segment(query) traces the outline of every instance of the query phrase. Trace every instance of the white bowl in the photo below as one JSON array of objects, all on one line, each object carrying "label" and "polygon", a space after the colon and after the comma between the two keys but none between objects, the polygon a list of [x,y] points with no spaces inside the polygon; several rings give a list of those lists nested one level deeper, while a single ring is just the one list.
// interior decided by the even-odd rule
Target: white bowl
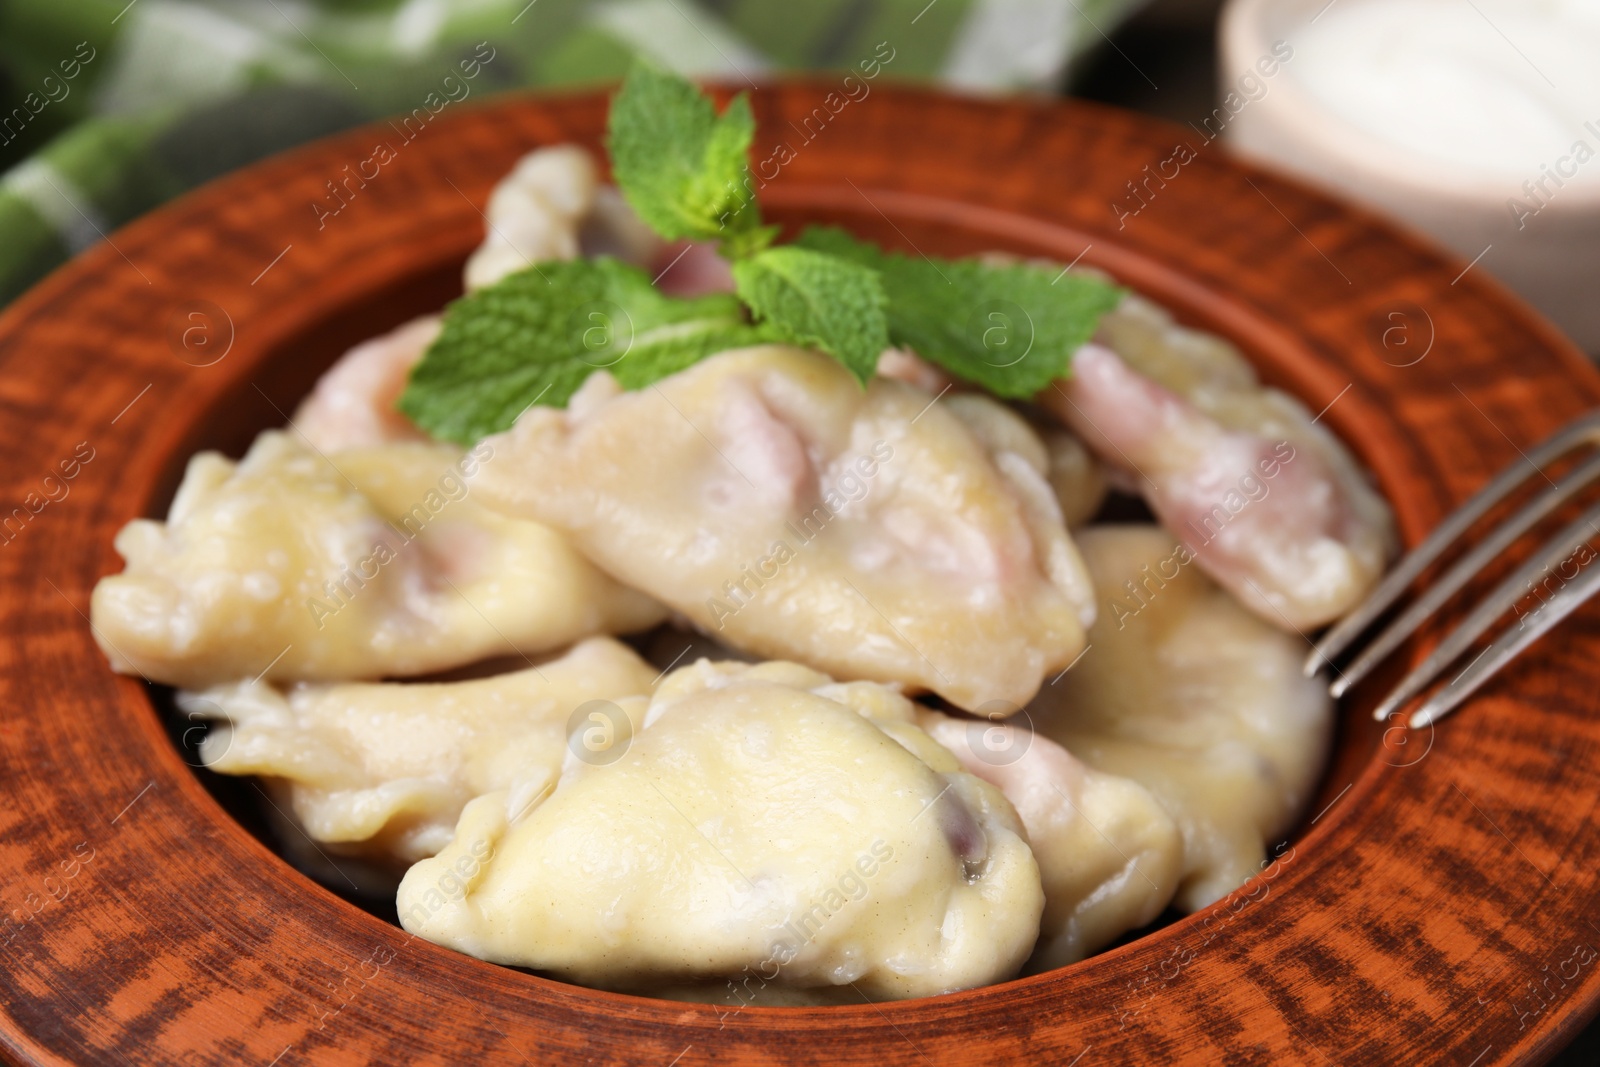
[{"label": "white bowl", "polygon": [[[1297,80],[1292,56],[1269,78],[1255,80],[1266,88],[1225,119],[1226,142],[1241,156],[1276,167],[1367,204],[1427,234],[1508,285],[1557,324],[1591,355],[1600,351],[1600,183],[1569,183],[1520,226],[1507,202],[1512,196],[1526,198],[1517,181],[1446,164],[1363,130],[1331,111]],[[1219,75],[1224,93],[1238,90],[1238,80],[1278,45],[1280,59],[1285,41],[1290,49],[1312,20],[1330,7],[1329,0],[1230,0],[1223,11],[1219,33]],[[1594,130],[1582,134],[1592,147],[1600,152],[1600,114],[1595,114]]]}]

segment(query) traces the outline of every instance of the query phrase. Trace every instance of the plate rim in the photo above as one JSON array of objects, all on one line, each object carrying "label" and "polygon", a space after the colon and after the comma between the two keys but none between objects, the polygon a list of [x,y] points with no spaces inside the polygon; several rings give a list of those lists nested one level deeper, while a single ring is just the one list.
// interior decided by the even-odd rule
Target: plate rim
[{"label": "plate rim", "polygon": [[[59,323],[56,309],[62,304],[94,304],[96,287],[111,286],[119,294],[138,302],[133,284],[122,278],[133,260],[124,261],[123,248],[141,252],[141,262],[174,272],[171,277],[182,279],[184,270],[195,270],[193,260],[173,260],[158,252],[146,260],[144,252],[167,238],[187,239],[189,230],[204,218],[214,226],[229,219],[231,202],[247,191],[258,199],[273,193],[280,180],[302,186],[307,172],[326,173],[328,163],[351,156],[352,150],[383,129],[372,125],[309,144],[214,181],[111,234],[111,243],[101,244],[50,275],[0,314],[0,368],[15,369],[18,338],[57,337],[68,323]],[[1081,102],[985,102],[942,93],[885,85],[873,89],[880,103],[869,114],[879,126],[890,124],[883,116],[893,112],[895,121],[933,111],[942,116],[967,116],[950,120],[969,146],[976,125],[993,131],[1031,128],[1038,137],[1099,134],[1103,139],[1118,135],[1144,149],[1183,133],[1181,128]],[[447,139],[477,144],[489,136],[489,128],[500,118],[522,136],[584,130],[591,145],[598,132],[596,114],[603,114],[602,97],[594,93],[510,97],[469,107],[442,120],[435,141],[423,142],[420,137],[418,153],[442,154],[443,147],[427,147]],[[794,1022],[809,1033],[818,1021],[836,1019],[846,1024],[836,1029],[852,1032],[871,1026],[875,1015],[887,1019],[894,1012],[908,1019],[935,1005],[934,1015],[947,1019],[975,1010],[974,1005],[1007,997],[1011,1005],[1036,1003],[1041,994],[1061,991],[1061,971],[1031,977],[973,991],[899,1004],[844,1009],[745,1009],[749,1023],[735,1020],[735,1029],[764,1020],[764,1032],[772,1036],[795,1032]],[[1414,235],[1399,231],[1373,214],[1331,201],[1323,195],[1284,177],[1240,161],[1228,161],[1225,165],[1216,160],[1215,154],[1200,161],[1204,168],[1199,173],[1245,175],[1279,196],[1279,202],[1315,206],[1321,224],[1331,231],[1342,228],[1364,234],[1383,233],[1383,241],[1431,264],[1431,274],[1463,265],[1457,257],[1436,251]],[[1580,387],[1572,391],[1600,397],[1600,373],[1544,320],[1511,296],[1493,280],[1478,272],[1463,292],[1472,292],[1526,340],[1532,340],[1540,355],[1563,367]],[[150,481],[148,470],[138,476],[144,481],[133,489],[95,497],[85,492],[72,512],[74,522],[48,515],[48,522],[58,533],[51,538],[53,551],[71,547],[71,530],[81,533],[92,527],[93,552],[90,554],[99,574],[108,573],[119,565],[105,537],[105,527],[119,525],[129,514],[125,502],[140,492],[146,492]],[[668,1010],[660,1006],[668,1003],[573,988],[504,970],[490,985],[502,986],[502,978],[512,989],[532,983],[554,1002],[585,1001],[611,1005],[620,1016],[641,1014],[641,1004],[650,1004],[649,1015],[699,1016],[701,1027],[707,1014],[717,1010],[670,1004]],[[1589,981],[1579,992],[1563,1001],[1561,1019],[1555,1027],[1546,1027],[1537,1041],[1521,1043],[1517,1062],[1536,1062],[1556,1049],[1600,1009],[1600,983]],[[227,827],[207,829],[227,836],[229,828],[246,840],[231,843],[248,853],[253,849],[270,863],[283,866],[281,861],[233,823],[168,747],[179,774],[174,779],[170,765],[158,769],[168,772],[162,784],[175,784],[179,797],[197,811],[227,819]],[[804,113],[815,93],[833,84],[822,78],[791,79],[759,90],[754,97],[758,118],[766,125],[787,113]],[[1109,971],[1147,957],[1150,943],[1167,936],[1169,930],[1192,932],[1206,917],[1215,915],[1226,900],[1152,936],[1077,965],[1070,973]],[[457,202],[454,206],[441,199],[429,208],[438,212],[413,220],[409,232],[424,240],[417,223],[436,223],[440,227],[434,238],[443,248],[473,226],[477,218]],[[114,703],[118,714],[143,702],[145,722],[133,723],[144,735],[144,740],[166,745],[166,735],[152,713],[141,683],[134,679],[116,678],[112,686],[119,691]],[[17,1055],[50,1058],[50,1051],[19,1028],[16,1016],[9,1010],[0,1011],[0,1039]],[[180,419],[146,432],[140,441],[138,455],[147,457],[172,452],[186,431]],[[344,294],[362,291],[367,282],[360,266],[342,261],[341,269],[351,272],[324,293],[317,304],[338,305]],[[1384,773],[1371,763],[1352,785],[1348,799],[1353,805],[1363,797],[1371,799],[1383,784]],[[2,846],[15,871],[37,865],[41,848],[47,854],[56,845],[30,838],[22,843],[36,846],[19,861],[16,841],[8,840]],[[322,894],[323,912],[348,919],[347,910],[397,935],[393,929],[364,914],[318,886],[312,895]],[[462,975],[463,959],[428,959],[435,969],[459,978],[481,978],[484,965],[465,960],[467,975]],[[1304,841],[1328,843],[1337,840],[1351,808],[1312,832]],[[1430,515],[1437,518],[1438,507],[1417,506],[1403,511],[1408,542]],[[45,563],[61,553],[44,551],[39,533],[25,529],[18,539],[25,549]],[[256,351],[270,353],[278,343],[272,340],[270,323],[260,323],[261,315],[242,316],[240,321],[261,327],[264,339],[250,342]],[[755,1046],[745,1036],[730,1044],[729,1054],[735,1058],[772,1052],[777,1046]],[[0,576],[16,582],[22,556],[19,552],[0,553]],[[279,891],[305,891],[305,879],[279,870],[278,879],[267,883]],[[431,159],[435,167],[406,179],[412,187],[436,178],[435,170],[448,175],[448,169]],[[98,522],[79,520],[83,496],[96,500]],[[5,432],[14,440],[19,427],[26,429],[37,421],[37,414],[14,420]],[[279,325],[284,335],[293,334],[292,324],[303,325],[309,314],[289,315]],[[76,612],[85,592],[81,585],[68,586],[71,592],[62,594]],[[15,477],[11,488],[16,489],[37,480],[32,467]],[[1466,710],[1439,728],[1447,736],[1469,718]],[[1150,216],[1153,231],[1175,224],[1156,214]],[[160,356],[145,338],[138,359]],[[61,925],[74,926],[68,921],[81,912],[62,907]],[[113,397],[96,396],[97,403],[114,413]],[[455,955],[423,944],[418,950],[422,954]],[[941,1054],[958,1053],[959,1045],[938,1046]],[[3,748],[9,757],[14,740],[8,731]],[[367,275],[383,275],[388,266],[372,266]],[[972,207],[971,201],[948,200],[955,208]],[[47,935],[51,919],[35,920]],[[1305,252],[1295,262],[1296,267],[1311,261]],[[1083,232],[1097,233],[1085,217]],[[18,681],[17,663],[6,672]],[[0,981],[10,986],[14,981],[9,972]],[[1158,195],[1151,208],[1161,207],[1163,199]],[[170,288],[167,275],[162,276],[163,288]],[[1290,880],[1285,890],[1293,890],[1298,883]],[[86,926],[94,916],[80,916]],[[1100,257],[1089,256],[1086,262],[1098,262]],[[1181,191],[1179,178],[1171,183]],[[101,515],[108,507],[115,515]],[[76,635],[80,645],[86,633]],[[103,478],[104,467],[94,472]],[[76,560],[81,572],[84,560]],[[31,592],[39,594],[36,582]],[[54,596],[47,588],[44,597]]]}]

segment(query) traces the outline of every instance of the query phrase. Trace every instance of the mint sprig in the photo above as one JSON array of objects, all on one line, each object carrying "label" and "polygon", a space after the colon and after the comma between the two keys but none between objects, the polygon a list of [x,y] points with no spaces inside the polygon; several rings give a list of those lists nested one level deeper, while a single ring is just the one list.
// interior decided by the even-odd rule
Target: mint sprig
[{"label": "mint sprig", "polygon": [[1123,292],[1096,278],[1028,265],[940,259],[884,251],[833,228],[809,227],[792,245],[772,246],[779,227],[764,225],[747,164],[755,124],[747,97],[737,96],[721,114],[692,84],[677,76],[639,62],[612,102],[608,143],[616,182],[640,218],[664,238],[714,242],[731,264],[737,292],[687,299],[666,297],[639,269],[608,259],[548,263],[517,273],[449,305],[441,334],[414,369],[398,408],[432,436],[465,443],[508,428],[528,405],[563,406],[591,373],[606,369],[627,389],[639,389],[721,351],[775,340],[813,347],[840,360],[864,386],[872,378],[880,352],[892,343],[909,348],[952,374],[1007,399],[1027,399],[1069,372],[1071,358]]},{"label": "mint sprig", "polygon": [[642,61],[635,64],[612,103],[608,123],[608,147],[617,184],[639,217],[664,238],[722,242],[722,252],[732,260],[754,253],[771,241],[778,228],[762,226],[747,165],[755,126],[747,96],[739,94],[719,117],[710,101],[689,82]]},{"label": "mint sprig", "polygon": [[684,300],[668,297],[655,288],[646,272],[607,257],[590,260],[556,261],[520,271],[452,303],[445,312],[441,333],[415,368],[397,407],[434,437],[466,444],[509,428],[520,413],[532,404],[562,407],[593,372],[606,369],[626,388],[640,388],[685,368],[712,354],[769,340],[770,333],[749,324],[738,299],[725,293]]},{"label": "mint sprig", "polygon": [[889,334],[893,344],[909,348],[928,361],[1003,398],[1027,400],[1069,372],[1072,354],[1091,337],[1101,317],[1113,308],[1123,295],[1120,288],[1095,277],[1021,263],[993,264],[974,259],[941,260],[884,251],[837,228],[811,226],[798,235],[793,245],[855,263],[878,274],[887,298]]},{"label": "mint sprig", "polygon": [[731,266],[738,294],[757,317],[784,341],[829,352],[841,361],[863,385],[871,380],[888,337],[884,292],[876,271],[835,256],[792,246],[766,249]]}]

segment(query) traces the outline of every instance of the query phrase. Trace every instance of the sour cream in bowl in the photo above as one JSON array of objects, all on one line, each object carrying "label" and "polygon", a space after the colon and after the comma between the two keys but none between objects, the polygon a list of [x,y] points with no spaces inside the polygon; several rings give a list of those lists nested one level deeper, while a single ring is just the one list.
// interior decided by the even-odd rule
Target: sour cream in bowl
[{"label": "sour cream in bowl", "polygon": [[[1589,281],[1600,268],[1600,66],[1600,4],[1592,0],[1476,0],[1468,5],[1450,0],[1232,0],[1224,13],[1221,36],[1222,106],[1206,128],[1222,127],[1235,150],[1373,205],[1429,234],[1515,289],[1591,352],[1600,351],[1600,306],[1592,298]],[[1238,93],[1229,75],[1248,71],[1269,54],[1283,70],[1261,93]]]}]

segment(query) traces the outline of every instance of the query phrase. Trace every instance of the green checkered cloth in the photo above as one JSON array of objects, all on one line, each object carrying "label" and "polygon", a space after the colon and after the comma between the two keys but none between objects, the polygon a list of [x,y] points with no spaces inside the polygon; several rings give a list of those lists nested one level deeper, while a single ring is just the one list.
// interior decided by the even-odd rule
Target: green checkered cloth
[{"label": "green checkered cloth", "polygon": [[[484,93],[515,88],[600,83],[621,77],[636,54],[691,76],[740,81],[787,70],[847,69],[892,54],[882,75],[980,91],[1047,90],[1057,87],[1072,56],[1097,42],[1140,0],[511,0],[0,0],[0,232],[0,305],[9,301],[57,265],[124,222],[202,182],[296,144],[387,115],[410,112],[431,93]],[[462,65],[484,57],[472,79],[461,78]]]}]

